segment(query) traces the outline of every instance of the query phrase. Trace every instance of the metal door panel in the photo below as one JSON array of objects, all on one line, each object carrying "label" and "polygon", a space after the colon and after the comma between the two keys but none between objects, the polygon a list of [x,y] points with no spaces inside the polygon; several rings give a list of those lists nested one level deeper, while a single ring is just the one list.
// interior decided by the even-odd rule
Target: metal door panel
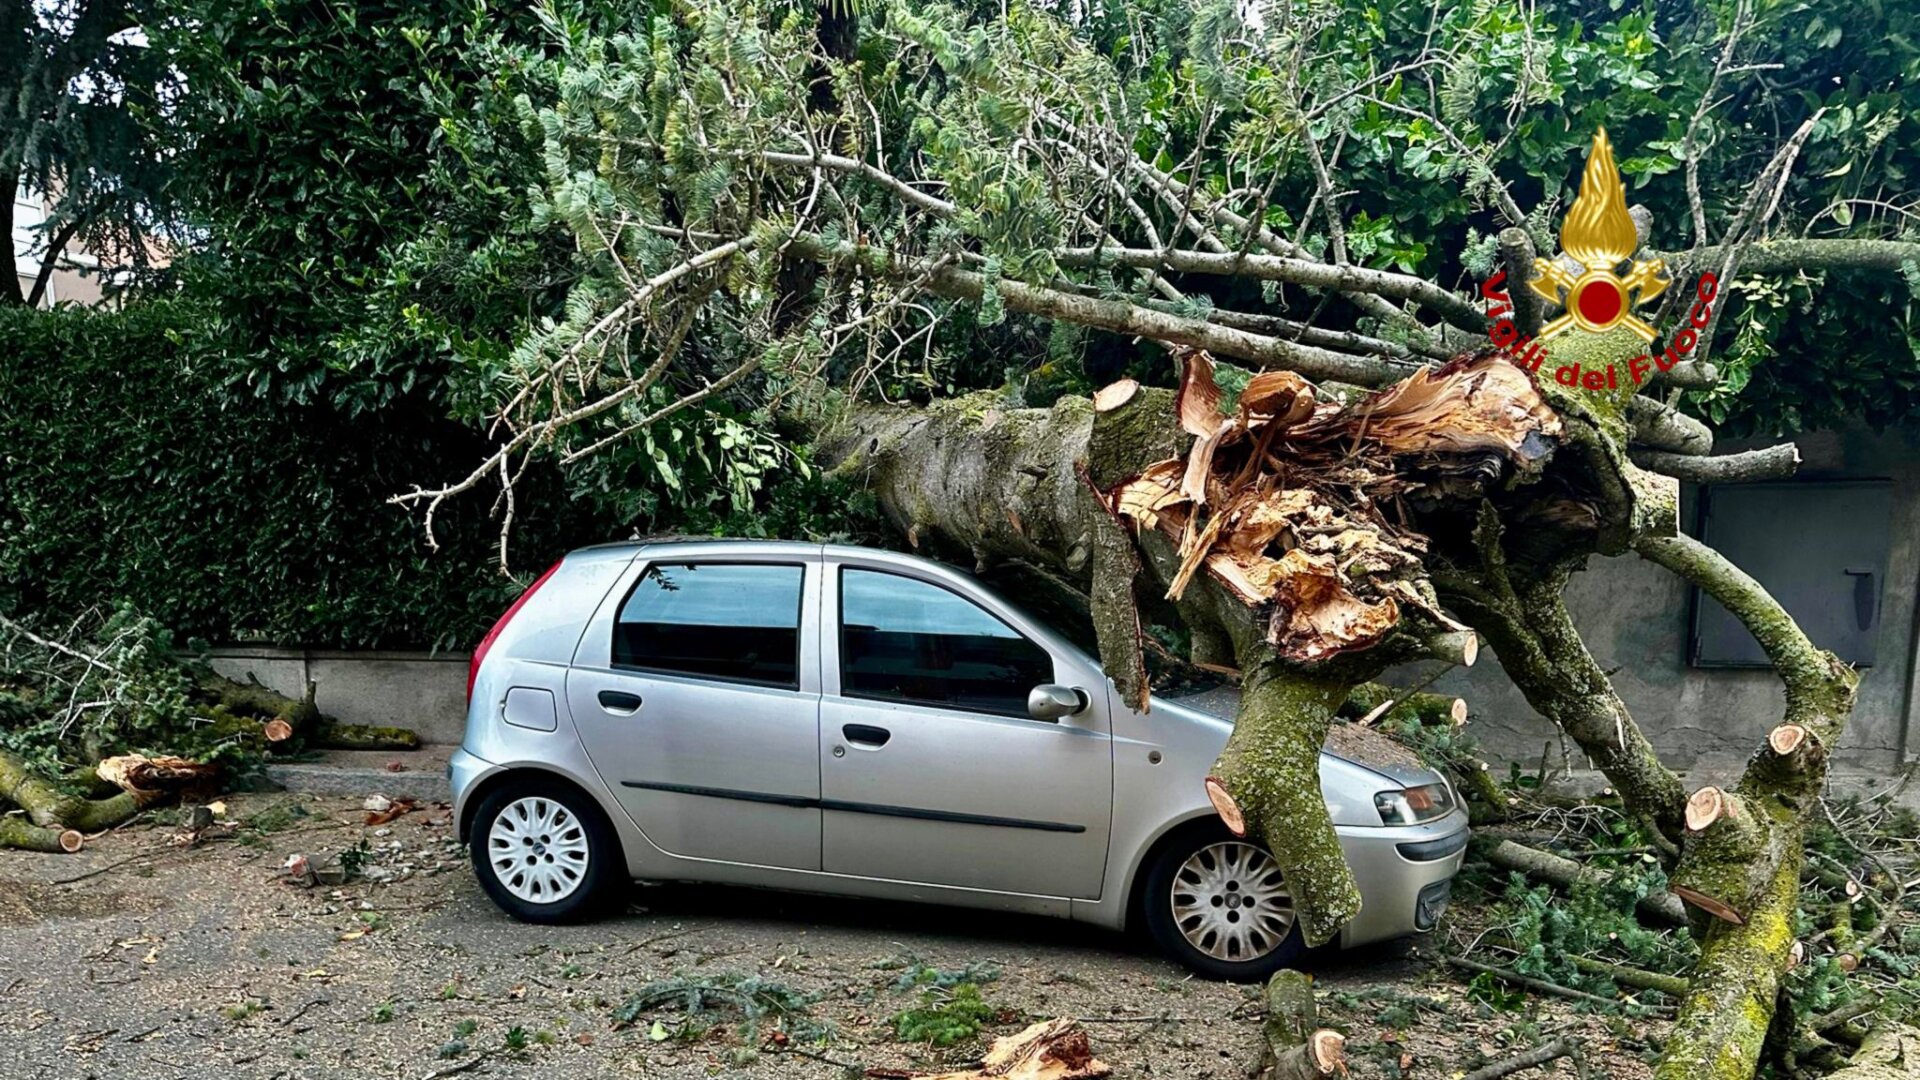
[{"label": "metal door panel", "polygon": [[[650,842],[671,855],[806,870],[820,870],[819,693],[818,624],[820,569],[816,558],[757,556],[749,549],[738,555],[704,554],[696,560],[676,560],[669,551],[652,562],[803,564],[797,689],[791,689],[612,668],[612,625],[626,596],[648,565],[638,561],[600,605],[567,678],[567,706],[587,752],[605,784]],[[629,713],[617,698],[612,708],[601,701],[601,693],[637,695],[640,706]]]},{"label": "metal door panel", "polygon": [[[1051,632],[955,571],[918,564],[907,566],[880,555],[830,557],[822,567],[820,667],[824,690],[820,716],[822,868],[834,873],[1034,895],[1098,898],[1105,870],[1112,810],[1112,750],[1104,674],[1072,659]],[[1088,710],[1057,723],[910,704],[839,696],[839,586],[841,566],[892,573],[938,585],[964,596],[1046,650],[1053,657],[1055,681],[1088,689]],[[854,724],[885,731],[885,743],[874,747],[870,733],[845,730]]]},{"label": "metal door panel", "polygon": [[[1106,860],[1111,798],[1111,742],[1105,733],[1073,726],[838,698],[822,703],[822,866],[830,872],[1000,891],[1088,898],[1098,897]],[[890,732],[885,746],[869,750],[851,742],[842,731],[847,724],[864,724]]]},{"label": "metal door panel", "polygon": [[[1703,492],[1702,539],[1754,578],[1788,610],[1814,644],[1859,667],[1870,667],[1876,662],[1889,543],[1891,482],[1870,480],[1806,480],[1793,482],[1711,486]],[[1690,660],[1698,667],[1765,667],[1770,661],[1746,626],[1695,587]]]},{"label": "metal door panel", "polygon": [[[800,691],[711,683],[668,676],[576,666],[568,675],[567,691],[574,722],[598,772],[650,842],[674,855],[802,869],[819,869],[821,818],[817,727],[819,695]],[[602,690],[639,695],[643,705],[629,716],[610,710],[598,700]]]}]

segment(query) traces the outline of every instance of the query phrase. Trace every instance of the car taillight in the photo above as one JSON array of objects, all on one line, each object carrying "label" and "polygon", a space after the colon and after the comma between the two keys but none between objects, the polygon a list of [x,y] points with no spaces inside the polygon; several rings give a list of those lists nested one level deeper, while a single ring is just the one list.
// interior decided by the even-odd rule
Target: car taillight
[{"label": "car taillight", "polygon": [[477,676],[485,657],[495,641],[519,611],[561,566],[561,562],[556,562],[529,586],[500,617],[474,650],[471,657],[467,690],[467,698],[470,703]]}]

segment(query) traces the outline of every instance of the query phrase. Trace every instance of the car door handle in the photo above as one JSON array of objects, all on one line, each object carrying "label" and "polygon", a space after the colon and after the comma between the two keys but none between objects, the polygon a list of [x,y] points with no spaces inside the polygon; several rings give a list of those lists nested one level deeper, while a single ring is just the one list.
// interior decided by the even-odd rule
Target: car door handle
[{"label": "car door handle", "polygon": [[862,724],[848,724],[843,726],[843,734],[848,741],[857,745],[870,748],[877,748],[884,745],[889,741],[891,734],[888,729]]},{"label": "car door handle", "polygon": [[599,703],[606,711],[619,715],[630,715],[635,713],[642,707],[643,699],[637,694],[611,690],[602,690],[597,695]]}]

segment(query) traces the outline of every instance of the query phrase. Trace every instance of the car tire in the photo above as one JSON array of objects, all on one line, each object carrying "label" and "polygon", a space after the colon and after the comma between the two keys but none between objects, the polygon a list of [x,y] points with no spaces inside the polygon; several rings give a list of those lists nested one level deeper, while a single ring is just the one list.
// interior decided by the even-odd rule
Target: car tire
[{"label": "car tire", "polygon": [[1262,981],[1274,972],[1297,963],[1307,950],[1279,869],[1266,849],[1232,836],[1219,822],[1210,820],[1181,829],[1160,846],[1147,872],[1141,900],[1145,927],[1163,952],[1183,965],[1210,978],[1242,982]]},{"label": "car tire", "polygon": [[543,924],[578,922],[603,914],[626,873],[624,856],[615,832],[600,807],[580,789],[566,782],[538,777],[509,780],[486,794],[474,814],[469,843],[475,873],[485,891],[503,911],[522,921]]}]

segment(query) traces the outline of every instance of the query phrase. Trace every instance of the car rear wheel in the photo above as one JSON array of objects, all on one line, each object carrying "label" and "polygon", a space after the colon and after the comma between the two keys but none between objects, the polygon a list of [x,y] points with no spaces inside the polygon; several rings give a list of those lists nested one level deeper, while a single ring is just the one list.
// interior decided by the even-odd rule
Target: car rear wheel
[{"label": "car rear wheel", "polygon": [[599,915],[625,868],[618,843],[599,808],[579,790],[558,782],[531,778],[502,785],[486,795],[475,813],[470,844],[475,871],[483,888],[501,908],[522,921],[559,924]]},{"label": "car rear wheel", "polygon": [[1236,981],[1258,981],[1297,961],[1307,951],[1296,918],[1292,897],[1271,854],[1259,846],[1233,837],[1220,827],[1190,828],[1163,847],[1150,870],[1143,899],[1146,927],[1164,952],[1187,967],[1211,977]]}]

